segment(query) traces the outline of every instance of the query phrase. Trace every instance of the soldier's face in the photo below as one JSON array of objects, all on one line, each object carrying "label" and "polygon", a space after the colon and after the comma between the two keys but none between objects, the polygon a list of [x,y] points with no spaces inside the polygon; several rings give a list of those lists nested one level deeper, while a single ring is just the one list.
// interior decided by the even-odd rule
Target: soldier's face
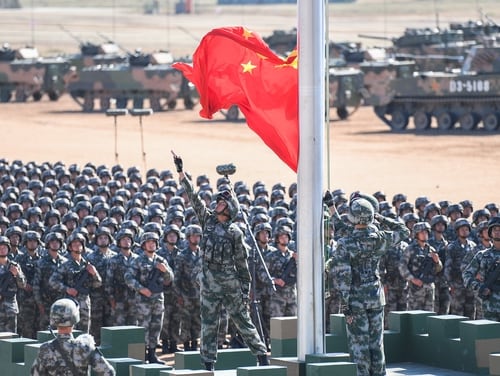
[{"label": "soldier's face", "polygon": [[79,241],[73,241],[70,245],[72,255],[79,254],[77,255],[81,255],[81,254],[83,250],[83,246],[81,242]]},{"label": "soldier's face", "polygon": [[416,234],[417,241],[418,240],[424,242],[428,241],[429,235],[427,231],[421,231]]},{"label": "soldier's face", "polygon": [[7,245],[5,244],[0,244],[0,257],[6,257],[8,255],[9,251],[9,249]]},{"label": "soldier's face", "polygon": [[38,244],[39,243],[35,240],[28,240],[26,244],[27,249],[30,250],[35,250],[37,248]]},{"label": "soldier's face", "polygon": [[258,234],[258,239],[261,243],[266,244],[269,242],[269,237],[270,239],[269,233],[266,229],[265,231],[260,231]]},{"label": "soldier's face", "polygon": [[176,244],[178,240],[178,237],[176,233],[174,232],[169,232],[166,237],[167,243],[172,244]]},{"label": "soldier's face", "polygon": [[97,243],[98,247],[107,247],[109,244],[109,238],[108,236],[103,234],[104,235],[99,235],[97,239]]},{"label": "soldier's face", "polygon": [[120,238],[119,246],[122,248],[128,249],[131,248],[132,243],[132,239],[129,237],[127,236],[121,239]]},{"label": "soldier's face", "polygon": [[147,252],[151,252],[151,253],[156,251],[157,247],[156,241],[152,240],[149,240],[145,242],[143,246],[146,253]]},{"label": "soldier's face", "polygon": [[196,246],[199,245],[199,244],[201,240],[201,236],[196,234],[194,235],[190,235],[189,238],[189,243]]},{"label": "soldier's face", "polygon": [[459,237],[463,238],[467,238],[469,236],[470,232],[469,228],[466,226],[461,226],[457,231]]},{"label": "soldier's face", "polygon": [[20,238],[19,235],[15,234],[13,235],[11,235],[9,239],[11,243],[11,245],[16,246],[18,246],[20,242]]}]

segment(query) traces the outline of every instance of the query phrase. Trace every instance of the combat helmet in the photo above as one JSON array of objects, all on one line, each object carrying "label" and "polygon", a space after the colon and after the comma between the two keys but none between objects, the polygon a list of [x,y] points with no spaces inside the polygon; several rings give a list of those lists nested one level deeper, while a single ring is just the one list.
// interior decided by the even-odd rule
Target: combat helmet
[{"label": "combat helmet", "polygon": [[10,239],[5,236],[0,236],[0,245],[7,245],[7,246],[10,253],[11,248]]},{"label": "combat helmet", "polygon": [[239,205],[237,200],[231,192],[232,191],[226,190],[224,190],[219,192],[216,196],[216,202],[220,202],[218,201],[223,200],[227,203],[227,206],[229,210],[229,215],[231,220],[235,219],[238,213],[239,209]]},{"label": "combat helmet", "polygon": [[270,223],[266,222],[262,222],[257,224],[254,229],[254,236],[256,236],[262,231],[267,231],[270,238],[272,235],[272,227]]},{"label": "combat helmet", "polygon": [[186,237],[188,237],[192,235],[202,235],[202,228],[198,225],[194,224],[190,224],[192,225],[187,226],[185,232]]},{"label": "combat helmet", "polygon": [[153,232],[144,232],[141,237],[140,240],[140,244],[141,248],[142,248],[144,244],[148,241],[152,240],[156,242],[156,245],[158,248],[159,244],[159,237],[157,233]]},{"label": "combat helmet", "polygon": [[50,312],[50,323],[51,327],[55,328],[59,327],[70,327],[76,325],[80,320],[80,316],[79,309],[77,305],[73,299],[64,298],[56,301],[52,304]]},{"label": "combat helmet", "polygon": [[419,232],[427,231],[428,235],[430,233],[431,227],[429,223],[425,222],[416,222],[412,229],[415,238]]},{"label": "combat helmet", "polygon": [[[491,239],[492,237],[492,233],[493,227],[498,226],[500,226],[500,216],[496,216],[492,218],[491,218],[488,223],[488,235]],[[1,242],[0,240],[0,244],[2,244]],[[498,239],[493,239],[496,240]],[[2,238],[1,236],[0,238]]]},{"label": "combat helmet", "polygon": [[122,228],[117,232],[116,237],[116,241],[119,246],[120,242],[120,241],[122,238],[129,237],[133,244],[134,238],[134,234],[132,230],[127,228]]},{"label": "combat helmet", "polygon": [[434,228],[436,224],[441,223],[443,223],[445,226],[445,230],[448,226],[449,222],[448,217],[442,214],[438,215],[436,215],[432,217],[430,224],[431,228]]},{"label": "combat helmet", "polygon": [[458,229],[465,226],[466,228],[467,226],[470,232],[471,228],[471,225],[469,221],[465,218],[461,218],[457,220],[454,225],[454,230],[457,231],[458,231]]},{"label": "combat helmet", "polygon": [[348,217],[349,221],[353,224],[357,224],[368,225],[373,223],[374,217],[374,208],[370,201],[364,198],[358,198],[351,202],[349,206]]}]

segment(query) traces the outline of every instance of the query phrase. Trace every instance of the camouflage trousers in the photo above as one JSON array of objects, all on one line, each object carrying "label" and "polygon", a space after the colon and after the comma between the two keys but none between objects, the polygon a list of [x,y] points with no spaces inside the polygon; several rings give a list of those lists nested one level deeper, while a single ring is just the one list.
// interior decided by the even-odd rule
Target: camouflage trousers
[{"label": "camouflage trousers", "polygon": [[221,348],[225,340],[228,333],[229,327],[229,320],[227,312],[225,308],[223,307],[220,313],[219,325],[218,334],[218,347]]},{"label": "camouflage trousers", "polygon": [[68,296],[68,298],[72,299],[77,301],[79,307],[80,319],[79,323],[76,324],[75,328],[85,333],[89,333],[90,327],[90,321],[91,301],[89,295],[81,295],[79,294],[75,297]]},{"label": "camouflage trousers", "polygon": [[98,346],[100,343],[100,329],[105,326],[110,326],[113,324],[112,320],[111,309],[109,302],[103,289],[98,290],[100,291],[92,291],[90,295],[91,301],[92,302],[91,309],[91,315],[90,334],[93,335],[96,343]]},{"label": "camouflage trousers", "polygon": [[451,301],[450,290],[447,282],[438,280],[436,283],[435,296],[435,307],[434,311],[439,315],[445,315],[449,314],[450,310],[450,305]]},{"label": "camouflage trousers", "polygon": [[[183,296],[183,303],[180,309],[180,337],[182,340],[182,342],[192,341],[196,342],[200,335],[201,328],[200,309],[200,301],[199,297],[191,297]],[[217,318],[221,312],[217,312]]]},{"label": "camouflage trousers", "polygon": [[219,325],[220,312],[223,306],[246,344],[254,355],[261,355],[266,354],[267,350],[265,345],[261,340],[257,330],[250,318],[248,306],[242,299],[242,295],[241,284],[236,275],[236,272],[216,271],[204,270],[201,285],[201,341],[200,350],[202,362],[215,362],[217,357],[217,341]]},{"label": "camouflage trousers", "polygon": [[500,312],[483,311],[484,319],[493,321],[500,322]]},{"label": "camouflage trousers", "polygon": [[464,316],[474,319],[475,314],[474,311],[475,305],[474,300],[474,296],[473,291],[464,287],[454,286],[451,292],[451,297],[450,314]]},{"label": "camouflage trousers", "polygon": [[0,300],[0,332],[6,332],[17,333],[17,316],[19,312],[17,301],[15,297],[15,298],[6,300],[2,298]]},{"label": "camouflage trousers", "polygon": [[483,304],[482,300],[479,296],[479,295],[478,291],[473,291],[474,295],[475,313],[475,318],[476,320],[483,319],[484,317]]},{"label": "camouflage trousers", "polygon": [[338,290],[334,289],[330,289],[325,300],[325,327],[326,333],[330,333],[330,314],[338,314],[340,310],[340,294]]},{"label": "camouflage trousers", "polygon": [[270,303],[271,317],[276,317],[295,316],[297,313],[297,295],[295,286],[292,287],[286,286],[282,288],[278,287],[277,286],[277,290],[272,293]]},{"label": "camouflage trousers", "polygon": [[383,307],[364,310],[353,310],[353,320],[351,324],[347,324],[347,334],[350,354],[353,362],[357,364],[357,376],[379,376],[386,375],[385,358],[383,342],[383,333],[384,311]]},{"label": "camouflage trousers", "polygon": [[396,281],[393,283],[388,283],[384,286],[384,290],[386,302],[386,304],[384,307],[384,328],[388,328],[388,322],[389,312],[394,311],[406,311],[408,306],[408,289],[406,281]]},{"label": "camouflage trousers", "polygon": [[18,327],[18,331],[20,336],[27,338],[36,339],[37,332],[39,328],[39,318],[40,316],[38,307],[35,300],[32,292],[22,291],[19,294],[19,306]]},{"label": "camouflage trousers", "polygon": [[168,291],[164,290],[164,316],[161,334],[162,341],[172,341],[176,343],[181,343],[182,341],[180,337],[180,323],[181,317],[179,305],[179,301],[178,297],[170,287]]},{"label": "camouflage trousers", "polygon": [[111,309],[111,314],[113,323],[117,326],[128,325],[137,325],[136,302],[136,294],[126,294],[124,295],[115,297],[115,307]]},{"label": "camouflage trousers", "polygon": [[163,321],[164,305],[163,293],[155,293],[150,297],[148,298],[139,293],[136,297],[136,309],[137,325],[145,328],[145,342],[147,347],[154,349],[158,344]]},{"label": "camouflage trousers", "polygon": [[429,311],[433,312],[434,308],[435,294],[435,287],[434,283],[424,283],[420,288],[412,283],[409,284],[408,303],[408,310],[420,310]]}]

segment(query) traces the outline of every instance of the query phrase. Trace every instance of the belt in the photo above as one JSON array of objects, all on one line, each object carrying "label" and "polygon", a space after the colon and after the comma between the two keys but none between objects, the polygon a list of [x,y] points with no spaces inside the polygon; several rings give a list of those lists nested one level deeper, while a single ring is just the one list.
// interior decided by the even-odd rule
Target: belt
[{"label": "belt", "polygon": [[221,264],[209,262],[206,262],[206,265],[209,270],[216,271],[221,271],[234,270],[235,268],[233,264]]}]

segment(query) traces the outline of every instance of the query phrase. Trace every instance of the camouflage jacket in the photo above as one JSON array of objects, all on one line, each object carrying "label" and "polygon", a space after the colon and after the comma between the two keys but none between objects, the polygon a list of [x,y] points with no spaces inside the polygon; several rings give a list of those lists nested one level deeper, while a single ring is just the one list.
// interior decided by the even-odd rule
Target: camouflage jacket
[{"label": "camouflage jacket", "polygon": [[61,295],[58,291],[51,288],[49,284],[49,279],[54,272],[61,267],[61,265],[68,260],[64,257],[59,255],[54,259],[49,255],[40,258],[37,262],[37,265],[33,282],[33,292],[35,300],[38,304],[48,303],[57,300]]},{"label": "camouflage jacket", "polygon": [[193,252],[189,247],[179,252],[175,260],[176,269],[175,270],[175,288],[178,295],[189,298],[199,298],[200,294],[199,275],[201,268],[200,252]]},{"label": "camouflage jacket", "polygon": [[[37,268],[37,263],[40,258],[39,254],[36,251],[32,256],[27,252],[17,258],[17,261],[20,266],[21,267],[26,278],[26,287],[32,287],[34,280],[35,273]],[[32,295],[32,292],[30,291],[23,290],[23,295]]]},{"label": "camouflage jacket", "polygon": [[[26,279],[19,264],[9,259],[5,265],[0,265],[0,302],[6,302],[4,303],[14,304],[17,312],[17,303],[16,294],[19,289],[23,289],[26,285]],[[17,266],[18,270],[17,276],[14,276],[10,271],[11,266]]]},{"label": "camouflage jacket", "polygon": [[[272,287],[272,282],[270,281],[268,276],[261,261],[259,256],[257,255],[257,251],[255,251],[255,261],[253,257],[250,257],[249,262],[249,270],[252,271],[255,264],[255,275],[256,289],[259,294],[265,293],[270,294]],[[267,255],[272,252],[276,251],[276,248],[270,245],[265,248],[259,248],[264,261],[265,262]]]},{"label": "camouflage jacket", "polygon": [[402,242],[394,246],[389,248],[386,253],[383,254],[381,258],[379,267],[381,280],[384,285],[389,285],[395,287],[406,282],[399,270],[399,265],[405,249],[408,245],[406,242],[402,241]]},{"label": "camouflage jacket", "polygon": [[[287,248],[285,252],[281,252],[279,249],[269,252],[265,256],[265,261],[270,274],[273,279],[283,279],[285,283],[284,287],[276,286],[277,290],[295,290],[296,286],[297,272],[297,265],[293,255],[294,252]],[[260,278],[265,278],[263,274]]]},{"label": "camouflage jacket", "polygon": [[88,263],[83,257],[81,261],[82,262],[78,263],[72,258],[63,263],[59,269],[55,270],[54,274],[50,277],[49,282],[50,287],[58,291],[63,294],[66,294],[66,288],[76,288],[79,292],[77,297],[83,296],[87,296],[92,288],[99,288],[102,283],[102,278],[98,272],[93,276],[89,274],[86,270]]},{"label": "camouflage jacket", "polygon": [[420,279],[423,283],[434,283],[437,274],[442,270],[443,266],[440,259],[437,264],[432,260],[431,253],[437,253],[437,251],[427,243],[421,248],[415,239],[413,242],[409,244],[404,251],[399,264],[399,270],[403,278],[408,281],[414,278]]},{"label": "camouflage jacket", "polygon": [[123,253],[119,252],[109,259],[108,266],[106,271],[105,286],[105,291],[109,299],[123,301],[121,300],[132,298],[135,294],[135,290],[130,290],[125,281],[125,274],[129,267],[130,262],[138,257],[136,254],[131,252],[129,257],[125,257]]},{"label": "camouflage jacket", "polygon": [[[474,290],[478,291],[488,279],[488,278],[500,261],[500,250],[493,247],[491,247],[477,253],[463,271],[462,275],[465,286]],[[483,300],[483,310],[490,312],[500,312],[500,281],[498,277],[497,280],[492,284],[497,286],[496,287],[490,286],[489,288],[491,292],[488,299]]]},{"label": "camouflage jacket", "polygon": [[248,246],[244,240],[244,235],[237,225],[231,222],[222,223],[218,221],[214,212],[206,207],[205,203],[194,191],[191,183],[186,177],[181,182],[187,193],[192,206],[195,211],[203,231],[202,239],[200,245],[203,274],[207,270],[211,270],[214,275],[226,280],[229,274],[235,273],[240,282],[245,290],[249,288],[251,278],[248,266]]},{"label": "camouflage jacket", "polygon": [[383,254],[391,247],[397,244],[409,235],[409,230],[403,223],[382,217],[380,220],[384,222],[384,226],[393,230],[381,230],[373,225],[363,229],[355,229],[348,235],[338,240],[337,250],[334,254],[334,264],[332,272],[336,273],[341,299],[341,305],[360,310],[380,307],[385,305],[385,299],[379,276],[379,261]]},{"label": "camouflage jacket", "polygon": [[90,292],[92,293],[99,292],[104,293],[105,286],[106,282],[106,275],[109,262],[112,257],[117,253],[108,248],[105,253],[101,252],[102,251],[98,248],[86,257],[87,261],[93,265],[97,270],[102,279],[102,285],[97,289]]},{"label": "camouflage jacket", "polygon": [[462,276],[462,269],[465,265],[462,265],[464,258],[468,252],[472,252],[473,248],[476,246],[474,242],[467,240],[465,244],[461,244],[459,240],[456,240],[450,243],[449,243],[446,249],[446,257],[444,269],[444,275],[451,287],[460,288],[464,287]]},{"label": "camouflage jacket", "polygon": [[[103,376],[111,376],[117,374],[111,365],[101,354],[96,348],[92,335],[84,334],[75,339],[71,334],[66,335],[58,334],[56,339],[41,345],[38,355],[31,368],[31,375],[36,376],[84,376],[88,375],[89,367],[95,374]],[[66,359],[72,361],[73,365],[68,365]],[[62,351],[66,355],[61,355]]]},{"label": "camouflage jacket", "polygon": [[[163,257],[159,256],[155,253],[152,258],[147,257],[147,256],[144,252],[143,254],[134,259],[130,260],[128,269],[126,270],[124,278],[126,283],[129,288],[137,292],[138,292],[143,288],[148,288],[151,290],[153,284],[157,286],[173,283],[174,275],[167,261]],[[151,299],[158,299],[163,300],[163,290],[160,292],[152,292]],[[162,263],[166,265],[167,269],[163,274],[156,266],[158,263]]]}]

